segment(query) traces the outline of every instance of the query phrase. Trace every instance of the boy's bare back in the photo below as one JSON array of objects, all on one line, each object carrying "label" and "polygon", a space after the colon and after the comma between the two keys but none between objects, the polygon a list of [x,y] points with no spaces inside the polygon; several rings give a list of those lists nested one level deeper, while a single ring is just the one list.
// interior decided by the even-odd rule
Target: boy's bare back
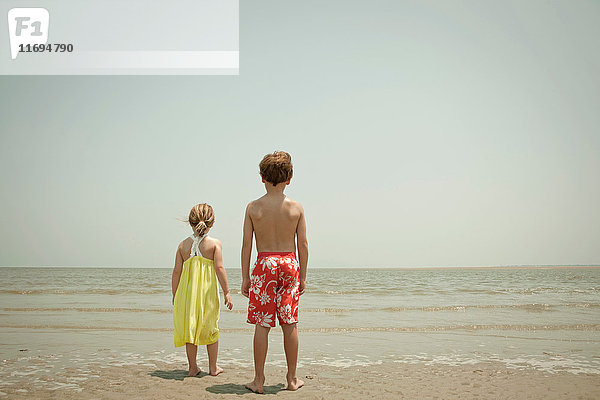
[{"label": "boy's bare back", "polygon": [[253,237],[256,241],[256,248],[259,253],[272,252],[289,252],[298,254],[300,288],[299,293],[304,293],[306,273],[308,261],[308,244],[303,206],[298,202],[290,199],[283,193],[293,174],[290,154],[283,152],[275,152],[265,156],[259,165],[261,178],[265,186],[266,194],[260,198],[249,203],[246,209],[244,220],[241,257],[242,275],[242,294],[247,297],[250,289],[250,261]]},{"label": "boy's bare back", "polygon": [[270,195],[268,194],[252,202],[248,205],[246,215],[250,220],[251,225],[255,235],[256,244],[258,252],[296,252],[296,234],[302,238],[303,234],[297,230],[305,230],[305,227],[298,225],[303,225],[303,209],[300,203],[291,199],[284,195]]}]

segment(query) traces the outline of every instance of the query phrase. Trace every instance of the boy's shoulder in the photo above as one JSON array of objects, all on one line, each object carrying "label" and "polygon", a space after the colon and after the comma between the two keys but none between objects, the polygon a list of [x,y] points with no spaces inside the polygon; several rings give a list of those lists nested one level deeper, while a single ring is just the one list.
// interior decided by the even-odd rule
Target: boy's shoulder
[{"label": "boy's shoulder", "polygon": [[303,208],[302,204],[298,201],[292,199],[286,196],[284,203],[285,204],[291,209],[295,210],[301,213],[303,212]]},{"label": "boy's shoulder", "polygon": [[[263,196],[248,203],[246,209],[247,212],[251,212],[260,209],[266,203],[265,196]],[[302,204],[298,201],[292,199],[286,196],[284,202],[285,205],[289,207],[298,209],[302,211],[303,209]]]},{"label": "boy's shoulder", "polygon": [[286,196],[285,200],[284,200],[285,202],[289,207],[301,210],[303,209],[302,204],[298,201],[292,199]]},{"label": "boy's shoulder", "polygon": [[264,202],[263,196],[257,199],[251,201],[247,204],[246,209],[247,212],[250,212],[257,209],[258,207],[259,209]]}]

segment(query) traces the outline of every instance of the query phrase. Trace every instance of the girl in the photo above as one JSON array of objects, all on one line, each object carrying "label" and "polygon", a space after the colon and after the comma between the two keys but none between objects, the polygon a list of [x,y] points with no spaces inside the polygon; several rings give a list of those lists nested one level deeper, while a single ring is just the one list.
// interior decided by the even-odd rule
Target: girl
[{"label": "girl", "polygon": [[219,333],[218,322],[220,309],[217,279],[223,291],[225,304],[230,311],[233,306],[228,285],[227,277],[222,258],[222,246],[220,241],[207,235],[214,222],[214,213],[211,206],[205,203],[194,206],[191,210],[187,221],[195,232],[179,244],[176,254],[175,265],[172,276],[173,310],[174,325],[175,329],[174,340],[176,348],[185,344],[189,367],[189,376],[195,376],[202,372],[197,366],[196,357],[198,345],[207,345],[210,375],[215,376],[224,370],[217,366],[218,342]]}]

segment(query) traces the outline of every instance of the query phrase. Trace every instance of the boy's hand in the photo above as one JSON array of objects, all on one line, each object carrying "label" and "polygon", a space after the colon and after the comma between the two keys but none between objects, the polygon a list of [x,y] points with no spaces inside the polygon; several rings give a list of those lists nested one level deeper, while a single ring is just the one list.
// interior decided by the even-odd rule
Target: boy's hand
[{"label": "boy's hand", "polygon": [[299,288],[299,295],[300,295],[304,294],[305,290],[305,285],[306,287],[305,281],[301,280],[300,279]]},{"label": "boy's hand", "polygon": [[228,291],[224,296],[224,301],[226,306],[230,311],[233,307],[233,305],[230,293]]},{"label": "boy's hand", "polygon": [[174,305],[174,302],[175,294],[173,294],[172,299],[172,305]]},{"label": "boy's hand", "polygon": [[250,284],[250,280],[243,279],[241,290],[243,296],[249,298]]}]

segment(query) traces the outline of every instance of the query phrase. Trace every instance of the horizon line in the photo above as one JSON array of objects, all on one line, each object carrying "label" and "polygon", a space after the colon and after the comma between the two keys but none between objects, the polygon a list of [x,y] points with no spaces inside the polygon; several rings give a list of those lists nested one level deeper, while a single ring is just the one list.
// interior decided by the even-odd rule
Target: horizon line
[{"label": "horizon line", "polygon": [[[325,267],[315,266],[308,269],[378,269],[382,270],[399,269],[477,269],[512,268],[592,268],[600,268],[600,263],[597,264],[518,264],[496,265],[466,265],[462,266],[458,265],[432,266],[411,266],[379,267],[355,266]],[[55,265],[0,265],[0,268],[73,268],[122,269],[171,269],[174,267],[154,266],[79,266],[67,265],[63,266]],[[227,269],[241,269],[241,265],[236,267],[224,267]]]}]

